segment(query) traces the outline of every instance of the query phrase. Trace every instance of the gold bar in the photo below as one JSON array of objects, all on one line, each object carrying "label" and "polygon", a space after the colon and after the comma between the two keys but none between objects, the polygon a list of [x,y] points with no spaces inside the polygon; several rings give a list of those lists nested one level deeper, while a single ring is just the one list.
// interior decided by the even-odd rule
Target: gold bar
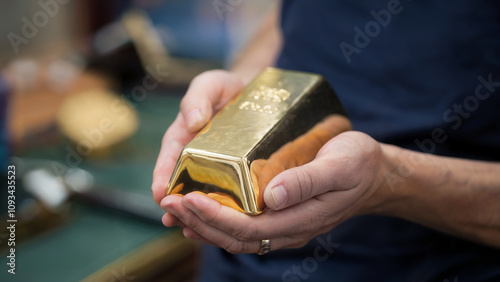
[{"label": "gold bar", "polygon": [[266,208],[263,199],[264,189],[272,178],[284,170],[304,164],[313,160],[321,147],[337,134],[351,129],[351,125],[338,98],[333,90],[322,76],[308,73],[268,68],[262,72],[214,117],[182,151],[175,168],[167,190],[167,195],[184,195],[191,192],[204,194],[224,204],[247,214],[259,214]]}]

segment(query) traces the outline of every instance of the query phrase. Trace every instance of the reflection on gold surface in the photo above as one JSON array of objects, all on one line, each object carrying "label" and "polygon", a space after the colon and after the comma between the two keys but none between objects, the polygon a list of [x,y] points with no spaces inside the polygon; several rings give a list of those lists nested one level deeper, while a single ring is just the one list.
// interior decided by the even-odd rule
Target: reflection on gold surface
[{"label": "reflection on gold surface", "polygon": [[332,115],[327,117],[321,122],[315,126],[305,134],[296,139],[289,142],[272,154],[269,159],[258,159],[253,161],[250,166],[252,180],[254,187],[258,187],[259,192],[257,199],[259,207],[264,208],[265,204],[263,200],[263,196],[264,190],[269,182],[277,175],[287,169],[303,165],[313,160],[323,145],[327,143],[332,138],[341,133],[352,129],[350,122],[346,117],[339,115]]},{"label": "reflection on gold surface", "polygon": [[284,170],[310,162],[325,143],[337,134],[352,128],[337,97],[326,81],[320,75],[268,68],[246,87],[243,92],[229,103],[210,122],[182,151],[169,184],[167,195],[173,194],[182,195],[192,192],[197,192],[208,196],[226,205],[248,214],[260,214],[265,207],[262,197],[264,189],[271,179]]}]

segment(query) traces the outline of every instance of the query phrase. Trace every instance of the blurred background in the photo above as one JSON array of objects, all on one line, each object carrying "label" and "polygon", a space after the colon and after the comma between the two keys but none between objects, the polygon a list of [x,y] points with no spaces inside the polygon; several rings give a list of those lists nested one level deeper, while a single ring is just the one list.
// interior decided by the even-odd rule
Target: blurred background
[{"label": "blurred background", "polygon": [[[191,281],[196,279],[198,244],[185,238],[178,229],[164,227],[161,223],[162,210],[154,203],[150,190],[152,174],[163,133],[176,116],[180,100],[192,78],[205,70],[227,67],[255,29],[273,2],[264,0],[86,0],[20,0],[0,2],[0,169],[1,173],[0,224],[0,281]],[[15,275],[6,272],[15,267]]]}]

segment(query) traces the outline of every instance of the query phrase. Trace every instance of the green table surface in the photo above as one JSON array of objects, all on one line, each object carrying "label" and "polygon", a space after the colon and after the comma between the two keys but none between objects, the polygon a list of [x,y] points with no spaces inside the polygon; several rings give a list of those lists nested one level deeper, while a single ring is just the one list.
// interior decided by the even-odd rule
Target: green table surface
[{"label": "green table surface", "polygon": [[[145,222],[108,210],[80,204],[72,204],[70,219],[68,223],[16,246],[16,275],[7,274],[7,253],[1,253],[0,262],[0,281],[79,281],[153,239],[173,231],[159,224]],[[140,121],[138,132],[130,139],[116,146],[105,155],[86,159],[78,166],[92,173],[96,183],[146,195],[151,198],[151,205],[156,205],[152,199],[150,188],[153,168],[160,146],[161,137],[177,114],[180,97],[151,94],[136,107]],[[42,148],[37,148],[21,153],[18,157],[54,160],[63,163],[68,154],[64,148],[70,143],[62,137],[58,143]],[[115,271],[122,274],[127,270],[120,269]],[[117,282],[124,277],[116,277]]]}]

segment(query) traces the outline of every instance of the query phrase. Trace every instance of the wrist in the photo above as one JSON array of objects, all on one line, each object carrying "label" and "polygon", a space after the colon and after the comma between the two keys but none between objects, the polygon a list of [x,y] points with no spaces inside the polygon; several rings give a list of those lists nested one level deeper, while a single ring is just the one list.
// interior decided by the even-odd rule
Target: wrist
[{"label": "wrist", "polygon": [[365,214],[372,214],[393,216],[397,205],[401,199],[400,190],[399,189],[409,175],[402,161],[402,155],[404,150],[396,146],[380,143],[381,153],[377,174],[372,184],[370,196],[366,203]]}]

